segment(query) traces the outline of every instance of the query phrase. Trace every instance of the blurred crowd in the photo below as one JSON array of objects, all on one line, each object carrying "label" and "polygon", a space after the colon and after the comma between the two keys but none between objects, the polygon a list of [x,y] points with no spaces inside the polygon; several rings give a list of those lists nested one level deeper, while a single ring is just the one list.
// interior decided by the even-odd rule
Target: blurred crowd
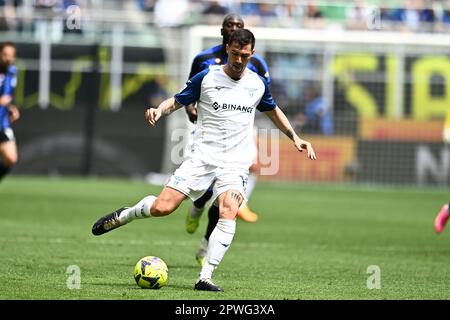
[{"label": "blurred crowd", "polygon": [[82,14],[94,10],[116,10],[118,14],[125,11],[128,16],[134,11],[136,15],[149,15],[148,23],[163,27],[175,27],[196,24],[219,24],[224,14],[235,12],[244,17],[248,26],[286,27],[299,28],[329,29],[372,30],[390,30],[412,32],[450,32],[450,0],[399,0],[395,1],[379,0],[318,1],[306,0],[286,0],[282,1],[268,0],[253,1],[249,0],[89,0],[0,0],[0,30],[15,30],[20,29],[25,19],[36,19],[37,13],[41,14],[45,12],[57,15],[67,15],[69,10],[75,6],[80,8]]}]

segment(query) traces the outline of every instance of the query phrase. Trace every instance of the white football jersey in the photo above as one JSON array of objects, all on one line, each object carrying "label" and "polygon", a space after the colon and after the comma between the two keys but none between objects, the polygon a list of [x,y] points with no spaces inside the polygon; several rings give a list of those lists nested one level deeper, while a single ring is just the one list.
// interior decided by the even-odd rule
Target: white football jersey
[{"label": "white football jersey", "polygon": [[228,167],[248,169],[254,160],[254,143],[253,130],[255,110],[264,111],[274,110],[276,106],[265,81],[257,74],[249,69],[245,70],[244,76],[239,80],[234,80],[225,73],[222,65],[214,65],[191,78],[186,84],[185,88],[175,96],[176,101],[185,106],[197,102],[198,117],[192,145],[189,157],[201,159],[205,163],[220,167]]}]

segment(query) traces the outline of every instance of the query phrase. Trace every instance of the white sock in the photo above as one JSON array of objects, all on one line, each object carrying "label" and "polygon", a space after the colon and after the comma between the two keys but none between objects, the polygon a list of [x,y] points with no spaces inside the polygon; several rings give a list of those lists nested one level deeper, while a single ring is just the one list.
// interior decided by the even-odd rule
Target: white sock
[{"label": "white sock", "polygon": [[140,201],[135,205],[134,206],[124,210],[120,213],[119,220],[122,224],[125,224],[135,219],[146,218],[151,217],[150,209],[153,203],[156,199],[156,197],[154,196],[147,196]]},{"label": "white sock", "polygon": [[211,264],[206,260],[203,265],[199,276],[199,279],[210,279],[212,278],[212,274],[215,269],[217,266]]},{"label": "white sock", "polygon": [[207,255],[206,256],[205,262],[200,273],[200,279],[208,279],[212,278],[212,274],[214,270],[219,264],[230,246],[234,236],[236,228],[236,221],[220,218],[209,239]]},{"label": "white sock", "polygon": [[257,175],[253,174],[249,174],[247,182],[246,191],[246,195],[247,199],[249,199],[252,192],[256,184],[257,180]]}]

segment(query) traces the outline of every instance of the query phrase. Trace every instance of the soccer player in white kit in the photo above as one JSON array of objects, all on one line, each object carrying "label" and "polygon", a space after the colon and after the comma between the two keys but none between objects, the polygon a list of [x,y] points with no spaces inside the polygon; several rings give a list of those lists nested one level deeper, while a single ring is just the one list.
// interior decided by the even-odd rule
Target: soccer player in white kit
[{"label": "soccer player in white kit", "polygon": [[218,199],[220,218],[209,239],[206,259],[194,288],[197,290],[224,291],[212,281],[212,275],[229,248],[235,233],[237,212],[245,197],[245,186],[249,168],[253,160],[253,127],[256,108],[266,114],[278,128],[294,142],[294,146],[301,152],[305,150],[309,159],[315,160],[316,156],[312,144],[298,137],[284,114],[274,101],[264,80],[254,72],[245,67],[254,52],[255,38],[248,29],[239,29],[232,34],[227,45],[228,60],[226,65],[213,66],[197,74],[187,82],[185,88],[173,98],[167,99],[156,108],[149,108],[146,112],[146,119],[152,127],[162,116],[167,115],[184,106],[197,102],[198,118],[191,151],[181,165],[174,173],[157,198],[152,195],[146,197],[133,206],[121,208],[99,219],[92,228],[93,235],[100,235],[126,224],[134,219],[169,215],[188,197],[193,201],[197,200],[214,181],[213,199]]}]

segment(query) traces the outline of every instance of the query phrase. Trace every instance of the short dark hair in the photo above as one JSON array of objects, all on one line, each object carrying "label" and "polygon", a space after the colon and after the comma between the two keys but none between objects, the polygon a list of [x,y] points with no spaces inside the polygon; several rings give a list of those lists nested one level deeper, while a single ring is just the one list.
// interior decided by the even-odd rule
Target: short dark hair
[{"label": "short dark hair", "polygon": [[250,30],[246,29],[238,29],[232,33],[229,39],[228,44],[230,45],[234,42],[238,42],[241,47],[245,46],[246,45],[251,44],[251,48],[253,51],[255,44],[255,38],[253,34]]},{"label": "short dark hair", "polygon": [[244,26],[244,22],[241,16],[235,13],[228,13],[224,18],[222,23],[222,27],[225,27],[229,20],[236,20],[240,21]]},{"label": "short dark hair", "polygon": [[4,41],[6,42],[0,43],[0,51],[3,51],[4,48],[9,46],[10,47],[14,48],[16,51],[16,45],[14,43],[9,41]]}]

